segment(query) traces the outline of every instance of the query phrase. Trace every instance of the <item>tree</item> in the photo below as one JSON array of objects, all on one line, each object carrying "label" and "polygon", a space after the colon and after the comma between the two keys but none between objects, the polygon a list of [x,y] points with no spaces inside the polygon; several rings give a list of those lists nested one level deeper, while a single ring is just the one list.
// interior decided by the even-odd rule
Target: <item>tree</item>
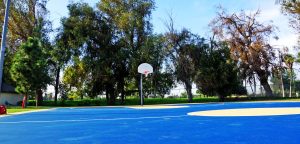
[{"label": "tree", "polygon": [[[281,90],[281,92],[285,92],[284,90],[290,86],[290,80],[291,78],[295,83],[296,75],[294,72],[294,70],[292,74],[291,75],[290,71],[287,70],[285,66],[285,69],[282,70],[282,76],[280,77],[277,72],[273,73],[273,75],[271,79],[271,81],[273,84],[272,88],[274,92],[277,91]],[[283,84],[283,89],[282,87]],[[292,75],[292,78],[291,77]]]},{"label": "tree", "polygon": [[297,31],[298,31],[299,34],[300,32],[300,1],[298,0],[283,0],[281,1],[282,11],[283,13],[290,16],[290,23],[291,27],[292,27]]},{"label": "tree", "polygon": [[195,73],[196,75],[195,65],[192,59],[192,56],[195,48],[203,43],[203,39],[199,38],[199,36],[193,34],[189,31],[185,29],[184,28],[181,32],[177,32],[173,27],[173,23],[172,18],[168,27],[169,31],[166,35],[169,51],[168,55],[169,55],[171,61],[172,61],[174,69],[174,73],[178,81],[183,83],[185,87],[188,97],[188,102],[192,102],[193,98],[192,91],[192,84],[194,79]]},{"label": "tree", "polygon": [[33,94],[36,93],[36,106],[38,106],[39,102],[38,96],[41,88],[45,89],[48,83],[49,85],[50,79],[50,78],[48,74],[47,61],[47,57],[46,53],[42,50],[42,46],[41,41],[37,38],[32,38],[30,37],[27,42],[23,43],[15,55],[12,62],[13,62],[10,71],[10,73],[17,86],[16,87],[16,91],[25,95],[26,100],[28,96]]},{"label": "tree", "polygon": [[287,67],[289,71],[290,77],[290,88],[289,97],[292,97],[292,83],[293,79],[292,77],[293,71],[293,67],[295,60],[295,59],[292,55],[288,54],[285,54],[283,59],[285,64]]},{"label": "tree", "polygon": [[173,87],[174,80],[174,76],[172,76],[172,72],[167,68],[166,63],[168,63],[167,60],[168,49],[167,48],[165,39],[167,39],[162,35],[151,35],[147,37],[147,38],[144,45],[140,48],[139,53],[141,54],[139,58],[143,61],[147,61],[147,63],[151,64],[153,68],[153,72],[147,79],[143,84],[144,94],[153,94],[154,97],[157,97],[157,94],[161,97],[163,98],[165,94],[169,93],[171,88]]},{"label": "tree", "polygon": [[65,69],[63,77],[63,84],[70,89],[68,90],[71,91],[73,87],[74,89],[75,87],[77,96],[83,99],[84,95],[84,89],[86,84],[87,78],[87,67],[83,61],[79,61],[81,60],[79,58],[75,58],[74,63],[74,65],[69,66]]},{"label": "tree", "polygon": [[[152,31],[152,26],[150,22],[152,10],[154,9],[154,0],[131,0],[127,1],[121,0],[103,0],[98,3],[98,8],[104,15],[111,27],[112,28],[115,40],[118,40],[121,46],[120,51],[121,53],[116,54],[120,54],[122,59],[119,59],[120,65],[126,67],[117,67],[118,73],[119,73],[117,81],[119,89],[124,90],[125,78],[130,75],[134,77],[136,81],[136,85],[138,88],[139,77],[137,74],[137,69],[138,65],[144,62],[149,62],[145,59],[141,59],[142,51],[141,49],[144,45]],[[125,94],[121,94],[122,100]]]},{"label": "tree", "polygon": [[[3,76],[3,80],[7,83],[11,83],[9,84],[15,85],[15,84],[10,75],[10,71],[12,64],[12,60],[14,55],[22,43],[28,40],[29,37],[39,37],[45,46],[48,40],[47,34],[51,31],[51,24],[46,18],[48,12],[46,6],[47,0],[12,0],[10,7],[10,15],[8,26],[7,44],[7,48],[5,54],[4,69]],[[2,27],[4,16],[4,11],[0,11],[0,24]],[[0,10],[5,8],[4,2],[0,2]],[[2,32],[2,29],[0,29],[0,32]]]},{"label": "tree", "polygon": [[193,58],[197,69],[197,73],[195,77],[195,81],[198,88],[203,94],[210,95],[216,95],[219,97],[220,101],[224,101],[224,98],[232,94],[247,94],[246,89],[242,85],[241,81],[238,74],[238,69],[235,62],[230,58],[230,52],[228,47],[226,43],[211,41],[211,44],[204,44],[194,52],[195,54]]},{"label": "tree", "polygon": [[127,74],[126,70],[124,70],[127,64],[122,63],[127,56],[128,52],[121,47],[122,45],[118,38],[114,37],[112,28],[110,24],[101,12],[95,10],[86,3],[73,3],[68,6],[70,14],[69,18],[64,18],[62,22],[63,27],[62,28],[63,32],[62,35],[65,42],[67,42],[66,46],[70,49],[71,57],[74,63],[74,57],[79,59],[80,62],[84,64],[85,68],[85,73],[89,76],[85,77],[83,86],[88,87],[89,91],[87,92],[91,98],[101,94],[102,90],[105,90],[107,95],[107,102],[110,104],[114,104],[116,99],[116,87],[118,80],[123,80],[119,76]]},{"label": "tree", "polygon": [[[8,29],[8,42],[7,44],[11,51],[15,52],[22,42],[26,42],[29,37],[36,36],[36,29],[38,25],[42,25],[44,29],[43,30],[42,32],[45,33],[49,32],[52,29],[49,29],[50,22],[46,21],[45,17],[48,13],[46,7],[47,0],[13,0],[12,2],[11,0],[10,13],[10,17]],[[1,26],[3,22],[4,12],[4,11],[0,11],[0,20]],[[0,6],[1,10],[2,9],[6,6],[1,1]]]},{"label": "tree", "polygon": [[67,62],[70,60],[71,56],[71,51],[69,46],[68,45],[68,40],[66,36],[64,35],[63,30],[57,35],[57,36],[55,40],[55,44],[51,46],[51,49],[49,50],[50,60],[49,62],[52,76],[54,81],[53,83],[55,92],[54,96],[55,104],[57,103],[57,97],[59,92],[60,80],[60,74]]},{"label": "tree", "polygon": [[251,77],[255,74],[257,75],[262,86],[263,86],[267,96],[273,96],[272,90],[268,82],[268,79],[271,74],[271,70],[273,66],[272,62],[276,58],[272,47],[269,43],[268,40],[275,28],[271,25],[265,25],[258,22],[256,18],[257,18],[260,12],[258,10],[253,14],[248,15],[243,11],[239,14],[228,14],[224,11],[222,11],[217,13],[217,17],[211,22],[211,26],[214,33],[222,40],[226,41],[229,46],[232,60],[235,60],[238,65],[242,78]]}]

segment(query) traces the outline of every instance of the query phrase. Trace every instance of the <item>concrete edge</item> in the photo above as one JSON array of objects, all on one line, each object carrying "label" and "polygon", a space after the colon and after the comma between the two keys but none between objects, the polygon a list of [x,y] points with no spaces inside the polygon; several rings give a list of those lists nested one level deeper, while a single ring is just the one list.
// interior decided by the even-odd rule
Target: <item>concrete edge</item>
[{"label": "concrete edge", "polygon": [[19,112],[13,113],[4,115],[0,115],[0,119],[2,117],[6,117],[11,116],[24,114],[31,113],[39,112],[48,111],[54,110],[57,108],[50,108],[48,109],[31,110],[29,111]]}]

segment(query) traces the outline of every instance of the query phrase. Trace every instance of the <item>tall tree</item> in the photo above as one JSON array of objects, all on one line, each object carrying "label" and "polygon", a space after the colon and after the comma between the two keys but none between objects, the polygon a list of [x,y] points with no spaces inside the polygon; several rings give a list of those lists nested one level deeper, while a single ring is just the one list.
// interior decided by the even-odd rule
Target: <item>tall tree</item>
[{"label": "tall tree", "polygon": [[90,76],[85,79],[86,86],[89,86],[90,91],[89,93],[92,98],[100,94],[104,88],[107,94],[108,104],[115,104],[116,94],[115,96],[117,81],[122,78],[117,77],[122,74],[126,74],[126,69],[124,72],[123,69],[127,66],[126,63],[122,65],[124,58],[127,58],[127,51],[121,48],[122,45],[117,38],[114,37],[111,26],[110,25],[100,11],[95,10],[86,3],[73,3],[68,6],[69,10],[70,16],[62,20],[64,41],[67,41],[67,46],[70,50],[72,57],[78,57],[82,63],[84,63],[86,69],[86,73]]},{"label": "tall tree", "polygon": [[199,36],[193,34],[189,31],[185,29],[184,29],[180,32],[179,32],[173,28],[173,21],[171,20],[169,25],[168,27],[169,31],[166,34],[169,51],[169,55],[170,59],[173,63],[175,76],[179,82],[182,82],[185,87],[188,97],[188,102],[192,102],[193,98],[192,89],[192,85],[194,78],[194,76],[196,72],[192,58],[192,54],[193,54],[195,48],[203,43],[203,39],[199,38]]},{"label": "tall tree", "polygon": [[16,87],[16,91],[25,95],[26,100],[28,96],[35,93],[36,95],[36,106],[38,106],[39,101],[38,97],[41,88],[45,89],[47,85],[50,81],[50,78],[48,74],[47,61],[47,56],[45,52],[43,51],[41,41],[37,38],[32,38],[30,37],[27,42],[23,43],[20,47],[13,59],[12,68],[11,66],[10,72],[13,79],[17,85]]},{"label": "tall tree", "polygon": [[60,78],[60,74],[64,67],[70,59],[71,57],[71,50],[68,44],[68,40],[66,35],[64,35],[63,29],[57,36],[55,40],[55,44],[51,46],[48,52],[49,52],[50,59],[49,61],[51,73],[51,75],[53,78],[54,82],[52,82],[55,91],[54,96],[55,104],[57,103],[58,93],[59,95]]},{"label": "tall tree", "polygon": [[225,41],[229,44],[231,54],[231,58],[236,61],[240,70],[242,76],[246,77],[253,76],[254,72],[257,75],[262,86],[263,86],[267,96],[273,96],[272,90],[269,85],[268,81],[273,65],[272,63],[275,58],[275,55],[272,47],[269,43],[268,39],[272,34],[275,28],[271,25],[265,25],[257,21],[257,18],[260,12],[258,11],[252,14],[246,14],[243,10],[238,14],[228,14],[224,11],[220,11],[222,12],[218,12],[216,18],[211,22],[211,26],[214,33],[221,39]]},{"label": "tall tree", "polygon": [[147,38],[152,32],[152,26],[150,22],[152,10],[154,9],[154,1],[152,0],[101,0],[98,5],[99,10],[102,12],[112,27],[115,38],[119,40],[122,46],[122,51],[126,52],[127,56],[121,61],[121,65],[126,66],[118,70],[122,70],[120,74],[123,74],[118,79],[118,83],[121,84],[120,88],[124,90],[124,86],[125,78],[129,74],[135,77],[136,81],[136,86],[138,86],[138,82],[139,77],[137,75],[137,69],[138,65],[144,62],[148,62],[146,60],[141,58],[142,53],[141,47],[146,44]]},{"label": "tall tree", "polygon": [[295,58],[291,55],[289,54],[285,54],[283,59],[285,64],[287,67],[289,71],[290,77],[289,76],[290,82],[290,86],[289,97],[292,97],[292,87],[293,75],[292,77],[293,71],[293,67],[295,60]]}]

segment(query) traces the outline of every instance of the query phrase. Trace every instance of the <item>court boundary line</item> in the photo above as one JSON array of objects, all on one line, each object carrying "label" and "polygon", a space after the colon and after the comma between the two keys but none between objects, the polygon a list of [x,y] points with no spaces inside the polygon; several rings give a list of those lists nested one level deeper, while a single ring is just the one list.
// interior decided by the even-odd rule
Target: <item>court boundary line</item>
[{"label": "court boundary line", "polygon": [[7,117],[11,116],[24,114],[31,113],[39,112],[50,111],[57,109],[58,108],[48,108],[50,109],[46,109],[34,110],[30,111],[18,112],[4,115],[0,115],[0,119],[2,117]]},{"label": "court boundary line", "polygon": [[144,117],[128,118],[106,118],[90,119],[80,119],[74,120],[76,119],[64,120],[51,120],[35,121],[20,121],[4,122],[0,122],[0,124],[14,124],[31,123],[52,123],[69,122],[84,122],[101,121],[110,121],[127,120],[135,120],[152,119],[158,119],[173,118],[177,118],[189,116],[190,115],[184,114],[186,115],[169,116],[160,116]]}]

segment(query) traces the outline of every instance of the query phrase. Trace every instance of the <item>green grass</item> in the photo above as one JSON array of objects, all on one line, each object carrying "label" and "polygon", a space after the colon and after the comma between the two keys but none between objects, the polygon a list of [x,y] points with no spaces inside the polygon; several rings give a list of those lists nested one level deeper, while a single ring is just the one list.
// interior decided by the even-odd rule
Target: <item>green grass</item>
[{"label": "green grass", "polygon": [[[150,99],[145,99],[144,103],[145,105],[162,104],[171,104],[184,103],[188,103],[188,99],[186,98],[155,98],[148,98]],[[198,103],[213,102],[217,102],[219,101],[217,97],[204,97],[206,98],[201,97],[197,97],[193,99],[193,103]],[[140,104],[140,99],[139,99],[133,98],[135,99],[126,99],[125,104],[126,105],[136,105]]]},{"label": "green grass", "polygon": [[[55,105],[54,101],[45,101],[43,102],[43,106],[56,106],[65,107],[84,106],[107,106],[107,101],[104,99],[84,99],[82,100],[67,100],[63,102],[61,101],[57,101],[59,102]],[[188,99],[186,98],[148,98],[144,99],[144,105],[163,104],[169,104],[184,103],[188,103]],[[194,103],[215,102],[218,102],[218,98],[216,97],[195,97],[193,100]],[[139,105],[140,103],[140,99],[136,98],[132,98],[128,97],[125,101],[125,104],[123,105]],[[35,105],[35,101],[34,100],[30,100],[29,103],[30,106],[34,106]],[[114,105],[122,105],[120,101],[121,100],[116,100],[116,104]]]},{"label": "green grass", "polygon": [[[45,101],[43,102],[43,106],[51,106],[49,107],[55,106],[64,107],[85,106],[107,106],[107,102],[106,99],[85,99],[81,100],[67,100],[63,102],[59,100],[57,104],[56,104],[52,101]],[[300,101],[300,98],[292,98],[272,97],[251,97],[242,96],[238,97],[229,97],[225,99],[225,102],[232,102],[253,101],[266,101],[270,100],[275,101],[273,100],[284,101]],[[188,103],[188,99],[186,98],[148,98],[144,99],[144,105],[163,104],[173,104],[184,103]],[[218,97],[194,97],[193,99],[193,103],[200,103],[215,102],[219,102],[219,101]],[[139,105],[140,103],[140,99],[135,97],[128,97],[125,101],[125,105]],[[35,102],[34,100],[30,100],[29,102],[29,106],[35,106]],[[116,106],[121,105],[120,100],[116,100]]]},{"label": "green grass", "polygon": [[52,107],[41,106],[37,107],[33,106],[28,106],[27,108],[23,108],[20,106],[8,106],[7,109],[7,113],[9,114],[21,112],[31,111],[45,109],[51,108]]}]

